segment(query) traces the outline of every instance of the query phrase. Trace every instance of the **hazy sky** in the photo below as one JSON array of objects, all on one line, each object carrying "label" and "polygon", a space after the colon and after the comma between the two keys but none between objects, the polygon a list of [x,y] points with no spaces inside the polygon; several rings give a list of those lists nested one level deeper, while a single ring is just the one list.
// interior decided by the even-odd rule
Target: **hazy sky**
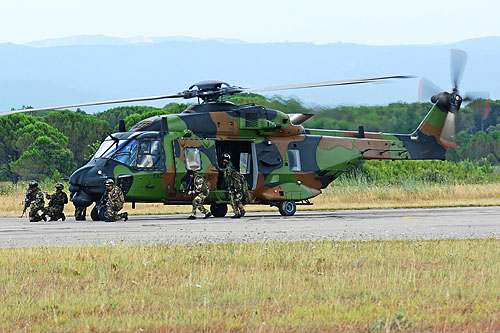
[{"label": "hazy sky", "polygon": [[375,45],[447,43],[476,37],[500,36],[500,0],[455,1],[447,0],[423,0],[415,1],[393,0],[253,0],[249,1],[207,0],[50,0],[2,0],[0,4],[0,42],[22,43],[29,41],[85,34],[89,35],[100,34],[119,37],[145,36],[158,37],[176,36],[180,35],[203,38],[232,38],[251,42],[302,41],[320,44],[334,42],[350,42]]}]

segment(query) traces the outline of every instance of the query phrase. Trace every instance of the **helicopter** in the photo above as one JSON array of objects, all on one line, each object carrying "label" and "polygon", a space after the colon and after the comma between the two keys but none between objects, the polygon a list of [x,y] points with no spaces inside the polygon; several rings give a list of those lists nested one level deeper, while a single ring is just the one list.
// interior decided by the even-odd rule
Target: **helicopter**
[{"label": "helicopter", "polygon": [[191,204],[193,197],[185,194],[188,181],[187,171],[192,169],[206,178],[210,191],[205,203],[210,204],[210,210],[214,217],[223,217],[227,214],[228,194],[224,181],[221,159],[224,154],[230,154],[233,166],[247,181],[252,204],[262,204],[277,207],[282,217],[296,214],[297,205],[311,205],[310,199],[319,195],[331,182],[363,160],[445,159],[446,148],[455,146],[454,122],[462,101],[458,91],[458,82],[464,66],[460,63],[452,75],[453,91],[436,93],[431,98],[433,105],[418,127],[411,134],[396,134],[364,131],[363,125],[356,131],[305,129],[302,125],[312,114],[290,114],[253,104],[240,106],[224,100],[226,96],[243,93],[372,83],[387,80],[410,78],[403,75],[254,88],[244,88],[215,80],[202,81],[177,94],[95,102],[6,112],[1,115],[14,113],[173,98],[197,98],[198,102],[187,107],[182,113],[156,116],[142,120],[126,131],[124,121],[120,121],[119,130],[107,137],[87,164],[73,172],[69,179],[72,200],[75,206],[88,207],[95,204],[90,214],[93,220],[104,220],[97,207],[104,190],[104,180],[113,179],[122,188],[126,201],[132,203],[132,207],[141,202],[159,202],[165,204]]}]

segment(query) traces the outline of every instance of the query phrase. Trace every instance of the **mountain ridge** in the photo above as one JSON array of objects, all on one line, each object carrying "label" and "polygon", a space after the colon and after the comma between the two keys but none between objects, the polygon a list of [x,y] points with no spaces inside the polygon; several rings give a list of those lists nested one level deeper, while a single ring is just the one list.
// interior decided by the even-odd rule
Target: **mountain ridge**
[{"label": "mountain ridge", "polygon": [[[500,56],[500,38],[495,36],[466,40],[451,44],[379,46],[344,43],[316,44],[300,42],[266,43],[248,43],[240,41],[198,40],[171,40],[154,42],[113,45],[67,45],[43,47],[5,43],[0,44],[0,111],[5,111],[25,105],[39,107],[124,98],[140,97],[176,93],[199,81],[214,79],[245,87],[257,87],[402,74],[414,75],[428,78],[445,90],[451,90],[449,55],[450,48],[461,48],[468,52],[468,63],[464,73],[461,90],[489,91],[492,99],[500,99],[500,89],[495,79],[500,76],[500,66],[495,65]],[[265,94],[286,97],[295,96],[308,105],[379,105],[402,101],[413,102],[418,99],[418,79],[396,81],[392,83],[296,90]],[[139,105],[162,106],[172,100],[153,103],[133,103]],[[83,109],[90,112],[108,109],[111,105]]]}]

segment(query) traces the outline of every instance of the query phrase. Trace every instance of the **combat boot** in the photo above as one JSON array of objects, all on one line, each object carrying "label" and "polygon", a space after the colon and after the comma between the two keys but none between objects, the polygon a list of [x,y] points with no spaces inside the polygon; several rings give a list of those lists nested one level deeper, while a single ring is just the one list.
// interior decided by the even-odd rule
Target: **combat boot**
[{"label": "combat boot", "polygon": [[246,213],[247,212],[243,209],[239,211],[241,212],[240,213],[241,217],[244,217]]},{"label": "combat boot", "polygon": [[122,217],[124,220],[125,223],[128,219],[128,214],[129,213],[125,212],[123,214],[122,212]]},{"label": "combat boot", "polygon": [[43,219],[44,222],[48,221],[47,220],[47,218],[45,214],[42,214],[41,219]]},{"label": "combat boot", "polygon": [[191,215],[186,219],[191,220],[195,220],[196,218],[196,216],[192,215]]},{"label": "combat boot", "polygon": [[66,218],[64,213],[62,213],[61,216],[61,220],[64,221],[65,221]]},{"label": "combat boot", "polygon": [[231,217],[233,219],[241,218],[241,215],[240,214],[236,214]]},{"label": "combat boot", "polygon": [[207,219],[212,216],[211,212],[207,212],[203,218],[203,219]]}]

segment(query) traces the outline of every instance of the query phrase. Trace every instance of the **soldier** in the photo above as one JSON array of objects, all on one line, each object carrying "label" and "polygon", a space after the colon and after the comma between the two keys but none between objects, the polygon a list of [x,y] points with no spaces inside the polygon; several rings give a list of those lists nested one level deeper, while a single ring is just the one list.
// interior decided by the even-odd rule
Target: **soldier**
[{"label": "soldier", "polygon": [[54,194],[50,195],[46,192],[45,193],[46,199],[50,200],[49,201],[48,207],[45,208],[45,213],[50,217],[50,221],[57,221],[60,217],[64,222],[66,218],[63,212],[64,208],[64,205],[68,203],[68,197],[66,193],[62,191],[64,187],[62,183],[56,183],[55,187],[56,191]]},{"label": "soldier", "polygon": [[213,215],[203,206],[204,198],[208,197],[209,191],[206,181],[202,176],[197,174],[194,170],[188,170],[187,173],[191,180],[190,184],[192,184],[188,190],[187,194],[190,195],[195,194],[195,197],[192,202],[192,214],[187,218],[190,220],[196,219],[196,210],[199,209],[204,215],[205,213],[204,219],[208,218]]},{"label": "soldier", "polygon": [[86,219],[86,207],[76,206],[75,207],[75,220],[80,221],[85,221]]},{"label": "soldier", "polygon": [[[26,202],[30,208],[29,216],[30,222],[38,222],[42,220],[47,221],[44,211],[44,197],[42,191],[38,187],[38,183],[35,181],[30,181],[29,185],[29,189],[26,195]],[[37,213],[40,211],[42,213],[41,216]]]},{"label": "soldier", "polygon": [[[73,202],[75,209],[75,214],[74,212],[75,220],[78,221],[85,221],[86,219],[86,207],[78,206],[76,206]],[[73,201],[73,197],[75,193],[76,192],[70,192],[70,201]]]},{"label": "soldier", "polygon": [[228,190],[231,204],[234,214],[231,218],[239,218],[243,217],[246,213],[244,209],[243,200],[245,196],[245,181],[242,176],[233,167],[230,159],[230,155],[226,153],[223,156],[224,178],[226,186]]},{"label": "soldier", "polygon": [[105,181],[106,191],[103,196],[103,200],[105,204],[107,211],[108,218],[104,222],[113,222],[120,219],[128,220],[128,213],[126,212],[119,214],[118,213],[123,207],[125,201],[124,199],[124,195],[120,187],[114,185],[114,179],[108,179]]}]

